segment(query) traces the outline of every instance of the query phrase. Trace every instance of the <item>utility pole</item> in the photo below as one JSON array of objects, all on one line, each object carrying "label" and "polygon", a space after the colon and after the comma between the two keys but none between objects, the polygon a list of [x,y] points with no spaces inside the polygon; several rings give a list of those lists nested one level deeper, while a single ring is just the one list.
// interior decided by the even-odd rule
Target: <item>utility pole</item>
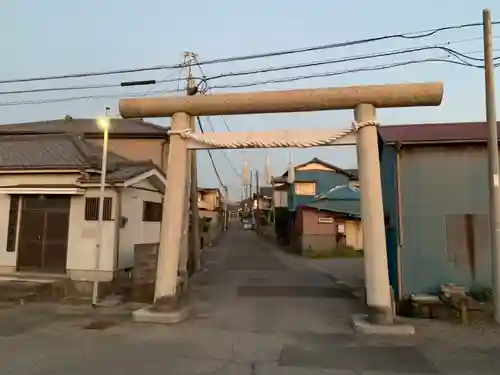
[{"label": "utility pole", "polygon": [[223,231],[227,231],[228,227],[228,190],[227,186],[224,185],[223,188],[225,192],[225,195],[223,211]]},{"label": "utility pole", "polygon": [[[190,187],[190,200],[191,222],[191,234],[189,237],[189,243],[190,255],[193,260],[193,271],[197,271],[201,269],[200,256],[200,226],[199,221],[198,198],[197,162],[196,150],[190,150],[190,178],[191,182]],[[185,61],[188,65],[187,95],[195,95],[197,87],[192,74],[192,62],[197,56],[191,52],[185,52]],[[195,117],[191,115],[190,122],[190,127],[193,132],[195,132]]]},{"label": "utility pole", "polygon": [[499,276],[500,268],[500,259],[499,255],[500,247],[500,187],[499,179],[500,169],[499,165],[498,134],[496,119],[494,76],[494,69],[491,14],[489,9],[484,9],[483,14],[484,60],[485,66],[485,86],[486,108],[486,116],[488,127],[488,149],[489,181],[489,209],[490,231],[491,261],[492,286],[494,305],[494,315],[496,323],[500,324],[500,280]]},{"label": "utility pole", "polygon": [[250,174],[249,191],[249,201],[252,201],[252,193],[253,195],[252,188],[252,183],[253,177],[252,172],[250,169]]},{"label": "utility pole", "polygon": [[260,198],[259,179],[259,172],[257,169],[255,173],[256,175],[256,222],[257,234],[260,234]]}]

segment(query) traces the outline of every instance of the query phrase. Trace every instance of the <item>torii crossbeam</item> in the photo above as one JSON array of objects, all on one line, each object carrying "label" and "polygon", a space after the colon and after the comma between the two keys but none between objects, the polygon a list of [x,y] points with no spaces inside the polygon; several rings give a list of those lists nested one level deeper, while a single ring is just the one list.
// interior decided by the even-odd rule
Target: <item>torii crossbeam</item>
[{"label": "torii crossbeam", "polygon": [[[172,117],[168,158],[167,179],[163,209],[163,214],[153,310],[167,315],[180,306],[176,301],[177,273],[183,226],[183,211],[187,197],[185,183],[188,177],[188,149],[220,148],[293,147],[312,147],[336,144],[357,144],[358,164],[361,193],[361,210],[363,230],[366,295],[370,323],[390,325],[394,320],[389,283],[379,158],[377,129],[376,124],[376,108],[389,108],[440,105],[443,97],[443,87],[441,83],[406,84],[317,89],[205,95],[201,96],[169,97],[121,100],[119,105],[122,118],[147,117]],[[201,116],[321,111],[353,109],[357,128],[347,129],[342,132],[336,130],[241,133],[215,133],[202,135],[190,133],[190,116]]]}]

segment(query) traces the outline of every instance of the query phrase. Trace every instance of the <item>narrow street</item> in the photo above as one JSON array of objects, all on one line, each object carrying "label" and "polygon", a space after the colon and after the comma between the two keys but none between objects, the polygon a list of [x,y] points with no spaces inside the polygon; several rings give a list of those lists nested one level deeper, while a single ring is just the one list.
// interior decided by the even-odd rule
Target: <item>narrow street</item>
[{"label": "narrow street", "polygon": [[[89,307],[61,306],[37,303],[0,310],[0,373],[18,375],[139,374],[228,374],[286,375],[344,374],[498,374],[500,367],[497,333],[464,342],[465,333],[446,328],[436,337],[436,327],[419,327],[417,336],[412,338],[372,337],[354,335],[349,325],[350,315],[361,311],[361,304],[349,290],[319,272],[305,266],[301,259],[280,252],[253,232],[234,228],[204,254],[204,264],[207,270],[197,275],[191,285],[193,314],[187,322],[171,326],[132,323],[130,319],[130,306],[106,308],[94,313]],[[93,329],[89,329],[91,323],[99,322]]]}]

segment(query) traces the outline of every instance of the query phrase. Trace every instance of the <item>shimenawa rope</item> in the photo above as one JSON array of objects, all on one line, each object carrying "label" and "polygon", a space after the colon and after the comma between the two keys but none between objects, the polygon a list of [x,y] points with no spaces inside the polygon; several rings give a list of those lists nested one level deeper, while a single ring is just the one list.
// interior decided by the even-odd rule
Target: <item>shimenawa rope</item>
[{"label": "shimenawa rope", "polygon": [[323,146],[329,145],[342,138],[352,133],[357,131],[361,128],[367,126],[379,126],[379,121],[365,121],[359,123],[353,122],[352,127],[342,131],[333,137],[305,142],[297,141],[283,141],[277,140],[265,142],[255,140],[227,142],[220,142],[210,139],[200,138],[198,134],[194,133],[191,129],[185,129],[177,131],[171,130],[167,133],[170,135],[178,135],[184,139],[190,139],[202,144],[216,148],[227,149],[258,148],[305,148]]}]

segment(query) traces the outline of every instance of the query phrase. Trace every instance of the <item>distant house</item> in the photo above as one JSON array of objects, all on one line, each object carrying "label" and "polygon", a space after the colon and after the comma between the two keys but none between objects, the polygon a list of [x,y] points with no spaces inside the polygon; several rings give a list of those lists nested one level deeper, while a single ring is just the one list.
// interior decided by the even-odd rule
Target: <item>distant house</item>
[{"label": "distant house", "polygon": [[[95,250],[98,243],[98,209],[102,148],[79,136],[65,133],[55,134],[46,133],[20,135],[0,135],[0,215],[3,219],[0,223],[0,273],[33,272],[51,274],[62,274],[75,281],[87,281],[95,279]],[[104,204],[103,243],[97,275],[103,281],[111,281],[117,272],[134,265],[134,244],[159,242],[165,176],[151,161],[132,161],[109,151]]]},{"label": "distant house", "polygon": [[363,248],[360,209],[360,197],[358,188],[347,185],[340,185],[334,187],[327,191],[316,196],[313,202],[297,208],[297,217],[295,229],[299,235],[297,244],[302,252],[309,251],[316,253],[329,252],[335,249],[348,246],[358,250]]},{"label": "distant house", "polygon": [[381,141],[380,154],[384,209],[386,214],[386,231],[390,281],[397,294],[402,297],[411,293],[425,293],[437,291],[442,283],[454,283],[470,288],[476,286],[491,286],[488,204],[488,187],[487,128],[486,123],[443,123],[439,124],[422,124],[379,127]]},{"label": "distant house", "polygon": [[223,213],[222,206],[223,198],[221,192],[218,188],[198,188],[198,205],[200,217],[209,219],[211,221],[207,221],[206,231],[202,233],[202,246],[212,244],[212,243],[220,233],[223,228]]},{"label": "distant house", "polygon": [[353,176],[344,170],[329,163],[323,161],[317,158],[313,158],[308,162],[295,166],[295,176],[293,184],[287,183],[288,171],[281,176],[272,179],[273,193],[273,202],[276,212],[276,229],[278,238],[282,238],[283,242],[287,243],[291,241],[297,242],[298,238],[292,238],[297,235],[296,230],[296,225],[297,207],[303,206],[313,202],[317,195],[339,185],[348,185]]},{"label": "distant house", "polygon": [[[349,173],[340,168],[314,157],[313,159],[305,163],[295,166],[295,181],[289,186],[288,197],[288,207],[290,211],[295,211],[296,207],[300,205],[304,205],[310,203],[316,195],[329,189],[333,186],[349,184],[351,177]],[[281,176],[285,179],[288,175],[288,171]]]}]

